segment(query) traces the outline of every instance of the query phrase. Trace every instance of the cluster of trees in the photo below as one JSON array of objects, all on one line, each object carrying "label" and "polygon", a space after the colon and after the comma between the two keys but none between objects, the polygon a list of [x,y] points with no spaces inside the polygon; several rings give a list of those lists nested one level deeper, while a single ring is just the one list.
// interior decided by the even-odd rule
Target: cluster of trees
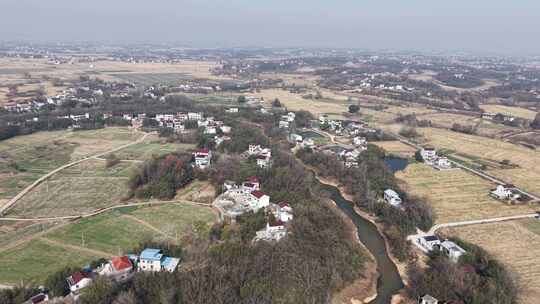
[{"label": "cluster of trees", "polygon": [[144,162],[140,168],[131,175],[128,184],[132,194],[140,198],[148,198],[152,197],[160,199],[170,199],[174,197],[177,190],[183,187],[193,180],[194,176],[194,171],[191,165],[192,156],[188,154],[176,153],[172,153],[161,157],[154,156],[150,159]]},{"label": "cluster of trees", "polygon": [[411,139],[417,138],[421,136],[417,131],[416,128],[407,126],[403,126],[398,133],[400,135],[407,138],[413,138]]},{"label": "cluster of trees", "polygon": [[472,125],[462,125],[458,123],[454,123],[451,128],[452,131],[467,134],[476,134],[476,127]]},{"label": "cluster of trees", "polygon": [[442,301],[462,301],[466,303],[486,303],[503,304],[516,303],[517,293],[517,287],[514,280],[500,263],[479,247],[453,238],[452,240],[468,251],[457,263],[453,263],[446,257],[437,252],[432,253],[427,264],[427,269],[420,269],[417,265],[408,269],[410,283],[407,289],[408,293],[413,299],[428,293]]},{"label": "cluster of trees", "polygon": [[[393,254],[400,260],[407,260],[409,253],[409,246],[406,240],[406,236],[414,232],[417,227],[427,231],[434,223],[434,214],[429,204],[423,199],[415,197],[409,197],[399,187],[393,174],[384,162],[385,154],[384,150],[369,144],[368,149],[359,156],[359,168],[346,168],[340,160],[335,156],[307,149],[299,150],[297,155],[305,164],[315,167],[320,175],[336,178],[348,194],[352,195],[355,204],[373,214],[377,215],[386,225],[385,233],[389,240]],[[398,192],[403,200],[403,209],[394,208],[381,201],[384,190],[391,188]]]},{"label": "cluster of trees", "polygon": [[411,113],[413,114],[401,115],[403,114],[398,114],[398,117],[394,120],[398,123],[401,123],[408,126],[413,127],[431,127],[433,123],[429,120],[418,120],[415,113]]}]

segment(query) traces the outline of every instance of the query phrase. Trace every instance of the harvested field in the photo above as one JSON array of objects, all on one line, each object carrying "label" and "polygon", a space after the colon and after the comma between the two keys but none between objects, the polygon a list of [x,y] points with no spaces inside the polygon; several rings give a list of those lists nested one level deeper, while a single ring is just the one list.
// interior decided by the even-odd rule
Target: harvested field
[{"label": "harvested field", "polygon": [[373,142],[371,143],[383,149],[387,152],[393,154],[394,154],[405,157],[413,157],[416,151],[416,149],[399,141],[382,141],[378,142]]},{"label": "harvested field", "polygon": [[488,173],[498,177],[534,193],[540,193],[540,170],[535,169],[540,161],[540,151],[527,148],[498,140],[433,128],[424,128],[416,130],[425,137],[427,143],[439,149],[443,148],[482,159],[491,160],[499,162],[506,159],[519,167],[515,169],[506,169],[488,170]]},{"label": "harvested field", "polygon": [[105,168],[105,162],[96,160],[89,160],[55,174],[49,180],[44,182],[24,196],[7,214],[11,216],[28,217],[59,216],[76,215],[89,212],[121,203],[122,198],[126,197],[128,192],[127,182],[129,173],[134,164],[130,163],[120,163],[111,168]]},{"label": "harvested field", "polygon": [[519,221],[495,223],[482,225],[468,226],[444,230],[445,234],[453,235],[480,246],[486,250],[505,265],[516,277],[516,281],[519,285],[519,298],[518,303],[523,304],[537,304],[540,297],[540,235],[531,231],[532,230],[540,231],[540,221],[536,220],[525,220]]},{"label": "harvested field", "polygon": [[489,196],[489,192],[495,185],[477,176],[468,173],[462,170],[454,170],[440,171],[423,164],[411,164],[403,171],[397,173],[396,177],[404,182],[404,187],[408,193],[426,198],[433,208],[437,216],[436,223],[443,223],[483,219],[531,213],[535,210],[534,206],[524,205],[511,205],[495,200]]},{"label": "harvested field", "polygon": [[510,115],[527,119],[532,120],[534,119],[537,113],[537,112],[527,109],[518,107],[510,106],[499,105],[495,105],[489,104],[491,105],[481,105],[480,108],[481,108],[487,112],[492,113],[499,113],[507,115]]},{"label": "harvested field", "polygon": [[259,93],[252,94],[255,96],[264,98],[265,102],[269,105],[274,99],[278,98],[284,106],[293,111],[305,110],[311,112],[314,116],[319,117],[317,116],[324,113],[342,115],[343,113],[348,111],[348,103],[345,101],[332,101],[310,100],[302,98],[302,94],[295,94],[284,90],[276,89],[271,89],[269,90],[263,90]]}]

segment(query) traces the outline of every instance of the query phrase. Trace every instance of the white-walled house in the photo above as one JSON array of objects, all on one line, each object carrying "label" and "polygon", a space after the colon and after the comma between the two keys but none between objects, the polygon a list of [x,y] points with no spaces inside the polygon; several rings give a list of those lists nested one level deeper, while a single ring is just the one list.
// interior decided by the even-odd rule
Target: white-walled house
[{"label": "white-walled house", "polygon": [[435,149],[430,147],[426,147],[421,150],[421,155],[424,161],[430,161],[436,158],[437,154]]},{"label": "white-walled house", "polygon": [[210,166],[211,163],[212,153],[209,149],[202,149],[198,151],[194,153],[193,153],[195,161],[195,166],[204,169]]},{"label": "white-walled house", "polygon": [[440,248],[441,252],[447,256],[453,262],[457,263],[460,257],[466,253],[466,251],[462,248],[453,242],[451,241],[446,240],[440,244]]},{"label": "white-walled house", "polygon": [[435,162],[435,166],[441,169],[451,169],[452,167],[452,165],[448,158],[444,157],[439,157]]},{"label": "white-walled house", "polygon": [[422,247],[423,251],[427,253],[439,248],[441,241],[437,236],[433,235],[427,235],[421,237],[417,239],[418,244]]},{"label": "white-walled house", "polygon": [[250,200],[251,210],[256,211],[262,208],[266,208],[270,203],[270,197],[262,192],[262,191],[257,190],[251,192],[252,199]]},{"label": "white-walled house", "polygon": [[169,257],[162,254],[162,250],[158,249],[148,248],[142,251],[139,257],[138,269],[139,271],[156,272],[164,271],[173,272],[175,271],[181,259]]},{"label": "white-walled house", "polygon": [[391,189],[388,189],[384,191],[384,200],[391,205],[395,207],[399,207],[401,205],[402,201],[400,197],[395,191]]},{"label": "white-walled house", "polygon": [[439,303],[437,299],[430,295],[426,294],[418,299],[418,303],[421,304],[437,304]]},{"label": "white-walled house", "polygon": [[86,288],[87,287],[92,283],[93,279],[92,273],[84,271],[80,271],[73,274],[69,277],[67,278],[67,282],[71,293],[74,295],[78,295],[82,289]]},{"label": "white-walled house", "polygon": [[112,280],[120,282],[130,278],[130,277],[134,270],[134,266],[132,261],[130,260],[128,256],[123,256],[119,257],[113,257],[110,261],[97,271],[99,275],[104,275],[112,279]]},{"label": "white-walled house", "polygon": [[510,187],[505,186],[501,185],[497,185],[496,189],[492,190],[490,194],[494,197],[500,200],[508,200],[508,199],[512,200],[516,200],[522,197],[518,194],[513,192]]}]

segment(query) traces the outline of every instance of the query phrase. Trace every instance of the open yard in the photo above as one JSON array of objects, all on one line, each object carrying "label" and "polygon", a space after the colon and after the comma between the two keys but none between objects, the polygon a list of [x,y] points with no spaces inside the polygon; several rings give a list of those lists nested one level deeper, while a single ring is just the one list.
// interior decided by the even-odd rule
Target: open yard
[{"label": "open yard", "polygon": [[404,187],[409,193],[426,198],[433,208],[437,217],[436,223],[446,223],[460,221],[475,220],[530,213],[536,209],[532,206],[526,205],[509,205],[494,199],[489,196],[489,192],[495,185],[476,176],[468,173],[462,170],[455,170],[439,171],[423,164],[413,164],[408,166],[405,170],[397,173],[396,176],[404,182]]},{"label": "open yard", "polygon": [[127,253],[141,241],[152,239],[157,240],[167,239],[181,241],[183,235],[191,230],[194,224],[206,223],[208,228],[217,218],[211,208],[181,203],[148,207],[132,208],[124,208],[81,220],[65,225],[56,227],[43,235],[30,236],[24,235],[26,241],[13,248],[3,251],[0,245],[0,283],[13,284],[32,279],[41,282],[49,274],[67,265],[82,266],[91,261],[100,258]]},{"label": "open yard", "polygon": [[468,226],[444,230],[445,234],[457,236],[467,241],[480,246],[486,250],[504,264],[516,277],[516,281],[519,285],[519,304],[537,304],[540,297],[540,234],[540,220],[531,219],[530,220],[496,223],[482,225]]},{"label": "open yard", "polygon": [[439,149],[443,148],[474,157],[500,162],[506,159],[519,167],[512,169],[494,169],[488,170],[488,173],[500,178],[534,193],[540,194],[540,170],[536,169],[540,161],[540,151],[530,149],[517,145],[498,140],[433,128],[420,128],[416,130],[425,137],[427,143]]},{"label": "open yard", "polygon": [[487,112],[492,113],[499,113],[507,115],[510,115],[527,119],[532,120],[534,119],[537,113],[531,110],[523,108],[510,106],[499,105],[495,105],[489,104],[491,105],[481,105],[480,108],[481,108]]},{"label": "open yard", "polygon": [[105,161],[90,160],[64,170],[54,175],[24,196],[13,208],[8,211],[8,215],[23,217],[46,217],[76,215],[119,204],[128,192],[127,182],[129,174],[134,165],[133,163],[122,162],[110,168],[105,168]]}]

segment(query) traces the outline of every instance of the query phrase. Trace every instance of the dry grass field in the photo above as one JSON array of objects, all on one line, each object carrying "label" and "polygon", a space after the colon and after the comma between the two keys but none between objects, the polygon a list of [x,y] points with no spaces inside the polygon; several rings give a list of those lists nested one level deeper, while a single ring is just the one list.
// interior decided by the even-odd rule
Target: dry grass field
[{"label": "dry grass field", "polygon": [[481,108],[487,112],[494,113],[499,113],[523,118],[533,120],[535,117],[537,113],[528,109],[518,107],[499,105],[495,105],[489,104],[491,105],[481,105],[480,108]]},{"label": "dry grass field", "polygon": [[489,192],[495,185],[481,178],[461,170],[455,170],[439,171],[423,164],[413,164],[408,166],[405,170],[397,173],[396,177],[404,182],[404,187],[409,193],[426,198],[433,208],[437,217],[436,223],[446,223],[460,221],[474,220],[530,213],[536,209],[532,206],[526,205],[509,205],[494,199],[489,196]]},{"label": "dry grass field", "polygon": [[490,170],[487,172],[510,183],[512,183],[532,192],[540,194],[540,170],[537,170],[540,159],[540,151],[531,149],[494,139],[459,133],[441,129],[429,128],[416,129],[423,135],[429,144],[439,149],[443,148],[482,159],[501,161],[506,159],[519,166],[517,169],[506,169]]},{"label": "dry grass field", "polygon": [[105,129],[75,132],[67,131],[41,132],[23,136],[19,136],[3,141],[0,147],[0,198],[4,199],[12,197],[41,176],[71,161],[112,149],[134,141],[142,135],[126,128],[107,128]]},{"label": "dry grass field", "polygon": [[270,104],[274,99],[278,98],[285,107],[292,111],[307,110],[317,117],[319,115],[324,113],[341,115],[343,113],[348,111],[348,103],[342,100],[330,101],[312,100],[304,99],[301,94],[297,94],[291,93],[285,90],[277,89],[271,89],[267,90],[263,90],[259,93],[252,94],[255,96],[264,98],[266,104]]},{"label": "dry grass field", "polygon": [[445,234],[453,235],[480,246],[486,250],[505,265],[516,277],[516,281],[519,285],[519,298],[518,303],[523,304],[537,304],[540,297],[540,235],[530,230],[535,229],[540,230],[540,221],[536,220],[523,220],[525,221],[505,222],[462,227],[445,230]]},{"label": "dry grass field", "polygon": [[501,124],[497,124],[480,118],[466,115],[455,114],[449,113],[433,113],[425,115],[419,115],[417,119],[423,119],[432,121],[433,125],[438,127],[450,129],[454,123],[469,126],[476,126],[478,135],[491,137],[496,136],[502,133],[519,130],[520,129],[507,126]]},{"label": "dry grass field", "polygon": [[185,151],[196,148],[196,145],[192,144],[167,143],[165,140],[161,139],[156,135],[149,135],[143,142],[133,145],[121,150],[114,153],[114,154],[118,159],[127,160],[144,160],[149,158],[153,155],[159,156],[165,154],[173,152],[181,151]]},{"label": "dry grass field", "polygon": [[382,141],[378,142],[373,142],[371,143],[383,149],[387,152],[393,154],[394,154],[405,157],[411,157],[415,155],[416,149],[408,145],[404,144],[399,141]]}]

